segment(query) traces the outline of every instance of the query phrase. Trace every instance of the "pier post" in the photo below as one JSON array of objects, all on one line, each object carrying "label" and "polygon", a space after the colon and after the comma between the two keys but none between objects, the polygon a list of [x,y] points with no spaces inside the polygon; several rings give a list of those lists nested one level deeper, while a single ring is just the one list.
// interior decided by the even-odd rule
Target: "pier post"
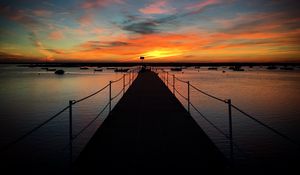
[{"label": "pier post", "polygon": [[70,167],[71,169],[72,161],[72,153],[73,151],[72,148],[73,150],[72,145],[73,138],[72,129],[72,109],[73,101],[71,100],[69,100],[69,150],[70,156],[69,154],[70,163]]},{"label": "pier post", "polygon": [[187,81],[188,87],[188,111],[190,114],[190,83],[191,82]]},{"label": "pier post", "polygon": [[230,156],[232,162],[233,160],[233,143],[232,128],[232,118],[231,103],[231,99],[228,99],[227,101],[228,105],[229,119],[229,131],[230,147]]},{"label": "pier post", "polygon": [[166,82],[167,88],[169,83],[168,80],[168,71],[167,73],[167,84]]},{"label": "pier post", "polygon": [[173,93],[175,96],[175,75],[173,75]]},{"label": "pier post", "polygon": [[111,112],[111,97],[112,97],[111,93],[111,89],[112,81],[110,81],[109,84],[109,112]]},{"label": "pier post", "polygon": [[123,96],[125,92],[125,74],[123,74]]},{"label": "pier post", "polygon": [[131,85],[132,80],[131,71],[129,73],[129,84]]}]

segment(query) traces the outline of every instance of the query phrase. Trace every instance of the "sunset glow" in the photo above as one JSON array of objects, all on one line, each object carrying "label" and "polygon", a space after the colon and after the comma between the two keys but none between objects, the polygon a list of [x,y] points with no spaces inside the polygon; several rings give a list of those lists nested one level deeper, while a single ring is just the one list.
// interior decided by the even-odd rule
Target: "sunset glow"
[{"label": "sunset glow", "polygon": [[255,0],[251,1],[237,0],[143,0],[139,1],[131,0],[77,0],[69,1],[47,0],[5,0],[0,2],[0,62],[16,61],[63,62],[73,61],[88,62],[133,62],[138,61],[139,56],[146,56],[145,61],[154,62],[292,62],[300,62],[300,25],[299,2],[291,0],[274,1],[266,0]]}]

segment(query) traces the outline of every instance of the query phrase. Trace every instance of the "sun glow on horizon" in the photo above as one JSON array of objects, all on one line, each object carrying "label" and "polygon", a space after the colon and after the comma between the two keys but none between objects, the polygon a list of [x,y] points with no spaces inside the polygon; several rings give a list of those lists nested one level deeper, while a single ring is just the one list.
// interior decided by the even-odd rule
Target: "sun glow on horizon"
[{"label": "sun glow on horizon", "polygon": [[179,56],[183,54],[185,52],[182,50],[176,49],[172,49],[170,48],[168,49],[157,49],[149,51],[143,54],[141,54],[148,58],[149,59],[157,59],[169,57]]}]

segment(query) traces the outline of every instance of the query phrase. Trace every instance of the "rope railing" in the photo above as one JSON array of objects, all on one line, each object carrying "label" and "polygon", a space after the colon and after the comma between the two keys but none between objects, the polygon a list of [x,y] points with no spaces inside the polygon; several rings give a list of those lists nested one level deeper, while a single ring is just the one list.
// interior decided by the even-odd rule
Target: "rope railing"
[{"label": "rope railing", "polygon": [[109,103],[107,103],[102,110],[98,113],[96,117],[90,121],[87,125],[80,130],[77,134],[73,135],[72,139],[74,140],[80,135],[88,128],[89,128],[89,126],[93,124],[98,118],[106,109],[108,107]]},{"label": "rope railing", "polygon": [[239,108],[232,104],[230,105],[235,109],[249,118],[260,124],[265,127],[272,131],[283,138],[298,146],[300,149],[300,146],[298,142],[284,134],[280,132],[268,125],[264,123],[250,115]]},{"label": "rope railing", "polygon": [[112,101],[120,95],[122,94],[123,90],[122,88],[116,95],[111,98]]},{"label": "rope railing", "polygon": [[[140,68],[136,68],[131,70],[118,79],[116,80],[111,81],[106,85],[97,91],[89,95],[78,100],[69,100],[69,105],[64,108],[48,119],[35,127],[21,136],[15,140],[6,145],[2,148],[0,149],[0,153],[4,152],[13,146],[45,125],[57,117],[68,109],[69,109],[69,144],[68,144],[70,152],[70,164],[72,161],[72,142],[77,138],[88,128],[101,116],[105,110],[109,107],[109,112],[111,112],[111,101],[113,100],[123,93],[124,94],[127,86],[129,87],[135,79],[137,76],[139,69]],[[73,136],[72,119],[73,110],[72,112],[72,106],[76,104],[86,100],[102,92],[109,87],[109,101],[95,117],[85,126],[76,134],[74,135]],[[116,95],[112,97],[112,93],[111,88],[114,83],[121,81],[122,80],[123,80],[123,84],[122,88]],[[126,77],[128,74],[128,81],[126,84]]]},{"label": "rope railing", "polygon": [[[159,71],[157,69],[153,71],[156,71],[161,79],[167,86],[167,87],[172,86],[173,90],[173,93],[176,97],[176,93],[177,94],[187,101],[188,107],[188,111],[190,114],[190,106],[202,117],[219,132],[227,139],[231,142],[230,143],[231,158],[233,161],[233,144],[237,148],[242,152],[243,152],[238,146],[237,144],[233,142],[232,118],[232,114],[231,109],[233,108],[235,109],[245,116],[246,116],[254,121],[259,124],[272,131],[286,140],[295,145],[300,149],[300,145],[293,139],[289,137],[270,126],[264,123],[252,116],[242,110],[236,106],[232,104],[230,99],[226,100],[220,98],[206,92],[202,90],[191,84],[190,83],[189,81],[185,81],[175,76],[175,74],[171,74],[167,71],[163,70],[163,69]],[[198,110],[195,105],[191,103],[190,98],[190,87],[191,87],[198,92],[218,101],[222,102],[228,105],[229,130],[229,135],[224,132],[213,123]],[[186,97],[178,90],[177,89],[175,85],[176,81],[187,84],[188,92],[187,97]],[[173,77],[173,83],[172,85],[169,81],[169,76]],[[160,75],[160,72],[162,72],[162,75]]]},{"label": "rope railing", "polygon": [[203,94],[217,100],[221,102],[227,103],[226,102],[226,100],[224,100],[213,95],[207,93],[199,89],[193,85],[191,84],[190,86],[194,89]]},{"label": "rope railing", "polygon": [[[134,69],[132,70],[131,70],[118,79],[113,81],[109,81],[109,83],[105,86],[103,90],[108,87],[109,89],[109,100],[107,104],[102,109],[95,118],[94,118],[84,127],[75,135],[73,136],[72,132],[72,128],[70,128],[70,141],[69,145],[70,147],[69,149],[71,150],[70,153],[70,162],[72,162],[73,158],[72,153],[72,146],[73,140],[77,139],[81,134],[95,122],[107,108],[109,108],[109,113],[110,113],[112,109],[112,105],[111,102],[123,93],[124,95],[126,87],[131,85],[134,80],[137,76],[137,73],[139,69]],[[119,81],[123,80],[123,84],[122,88],[116,95],[112,96],[112,84],[119,82]],[[70,112],[70,121],[72,121],[72,112]],[[128,75],[128,82],[126,85],[126,77]],[[72,109],[71,106],[70,109]],[[76,100],[75,102],[77,102]],[[73,104],[75,104],[74,102]],[[70,125],[71,127],[71,124]]]},{"label": "rope railing", "polygon": [[112,81],[111,82],[111,83],[115,83],[118,82],[124,78],[122,77],[119,78],[119,79]]},{"label": "rope railing", "polygon": [[16,139],[8,144],[1,148],[1,152],[3,152],[10,148],[11,147],[27,137],[28,136],[30,135],[45,125],[49,122],[56,118],[57,117],[69,108],[69,106],[67,106],[58,112],[53,116],[48,119],[35,127],[21,136]]},{"label": "rope railing", "polygon": [[102,88],[94,93],[83,98],[78,100],[75,100],[74,103],[75,104],[85,100],[99,93],[105,89],[110,85],[108,84]]},{"label": "rope railing", "polygon": [[228,135],[219,128],[213,123],[205,116],[191,103],[191,105],[197,113],[200,113],[198,114],[202,117],[210,124],[218,131],[224,136],[228,139],[230,139]]},{"label": "rope railing", "polygon": [[[229,136],[218,127],[212,122],[202,113],[191,103],[191,105],[196,112],[206,121],[211,125],[227,139],[230,140],[230,136]],[[232,143],[242,154],[243,152],[243,155],[247,155],[246,154],[233,140]]]},{"label": "rope railing", "polygon": [[184,83],[188,83],[188,81],[185,81],[180,79],[176,77],[174,78],[180,82]]},{"label": "rope railing", "polygon": [[182,94],[175,88],[176,93],[180,95],[183,99],[187,100],[189,99]]}]

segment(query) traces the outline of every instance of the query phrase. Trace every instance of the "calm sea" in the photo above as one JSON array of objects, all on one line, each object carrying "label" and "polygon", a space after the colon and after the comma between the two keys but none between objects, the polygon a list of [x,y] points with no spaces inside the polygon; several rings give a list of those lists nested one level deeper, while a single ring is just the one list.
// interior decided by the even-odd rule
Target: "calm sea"
[{"label": "calm sea", "polygon": [[[120,73],[116,73],[109,69],[104,68],[102,72],[94,72],[93,69],[83,70],[76,68],[62,68],[67,72],[63,77],[39,68],[19,67],[15,65],[0,65],[0,147],[4,146],[49,118],[68,105],[69,100],[76,100],[95,92],[105,86],[111,80],[116,80],[124,75]],[[217,70],[208,70],[206,66],[199,69],[191,68],[185,69],[181,72],[170,72],[180,79],[188,81],[199,89],[223,99],[231,99],[232,103],[257,119],[270,126],[300,143],[300,70],[296,69],[292,71],[276,70],[268,70],[264,67],[245,68],[245,72],[234,72],[225,67],[221,67]],[[254,163],[258,166],[269,166],[267,162],[280,161],[286,162],[295,160],[299,154],[299,148],[252,120],[232,108],[233,138],[235,144],[233,157],[237,164],[249,165]],[[25,163],[31,166],[45,165],[64,169],[68,164],[69,155],[68,142],[69,135],[68,110],[28,137],[9,148],[4,154],[9,156],[12,164]],[[220,102],[202,94],[191,88],[191,101],[201,113],[223,132],[228,134],[229,130],[228,119],[228,108],[227,104]],[[96,117],[108,101],[108,89],[91,98],[73,106],[73,134],[76,135],[87,124]],[[230,150],[229,141],[205,120],[197,112],[191,108],[191,114],[207,134],[226,156],[230,158]],[[74,140],[73,160],[77,156],[104,119],[108,112],[107,110],[86,130]],[[183,95],[187,96],[187,84],[177,81],[176,87]],[[117,94],[122,87],[122,80],[118,83],[113,84],[112,93]],[[177,95],[183,105],[187,107],[186,101]],[[113,101],[114,106],[121,96]],[[169,82],[173,83],[170,75]]]}]

